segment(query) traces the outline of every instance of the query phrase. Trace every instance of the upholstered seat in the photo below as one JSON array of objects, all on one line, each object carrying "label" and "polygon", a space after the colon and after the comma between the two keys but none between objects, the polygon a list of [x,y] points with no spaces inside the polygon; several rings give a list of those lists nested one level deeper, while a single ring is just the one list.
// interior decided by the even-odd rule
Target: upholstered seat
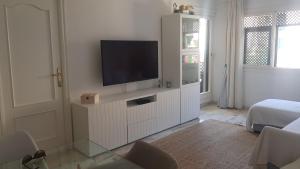
[{"label": "upholstered seat", "polygon": [[135,143],[133,147],[125,157],[128,160],[144,168],[145,169],[177,169],[178,167],[177,163],[170,155],[159,149],[147,143],[140,141],[139,141]]},{"label": "upholstered seat", "polygon": [[32,137],[27,133],[23,131],[18,131],[13,135],[0,138],[0,163],[20,159],[24,157],[26,155],[31,154],[31,155],[35,153],[38,149],[38,147]]}]

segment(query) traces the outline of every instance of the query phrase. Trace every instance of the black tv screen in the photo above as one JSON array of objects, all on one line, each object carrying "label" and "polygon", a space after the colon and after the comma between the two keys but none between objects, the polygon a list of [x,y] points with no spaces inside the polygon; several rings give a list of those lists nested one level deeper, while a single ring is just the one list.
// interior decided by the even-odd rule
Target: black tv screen
[{"label": "black tv screen", "polygon": [[101,40],[102,71],[103,81],[103,86],[105,86],[132,82],[158,78],[158,41],[123,41]]}]

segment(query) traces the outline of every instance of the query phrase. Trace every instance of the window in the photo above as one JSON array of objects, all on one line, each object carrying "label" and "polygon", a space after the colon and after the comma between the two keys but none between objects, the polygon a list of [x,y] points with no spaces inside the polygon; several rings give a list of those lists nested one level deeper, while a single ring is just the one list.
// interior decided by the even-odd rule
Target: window
[{"label": "window", "polygon": [[300,50],[299,46],[300,40],[300,11],[291,11],[287,12],[282,12],[277,14],[276,27],[277,25],[277,39],[276,64],[275,66],[283,68],[300,68]]},{"label": "window", "polygon": [[271,56],[270,52],[271,46],[272,22],[272,16],[268,15],[264,15],[266,16],[258,16],[246,17],[244,23],[245,21],[245,47],[244,60],[244,64],[251,65],[270,65],[270,60]]},{"label": "window", "polygon": [[285,12],[281,12],[271,15],[253,16],[245,17],[244,21],[245,29],[245,45],[244,60],[244,64],[249,65],[255,65],[259,66],[264,65],[269,65],[278,67],[283,68],[300,68],[300,50],[299,46],[300,42],[300,11],[289,11]]},{"label": "window", "polygon": [[300,50],[299,46],[300,34],[300,26],[287,26],[283,27],[279,27],[278,29],[277,56],[276,65],[277,67],[286,68],[300,68]]},{"label": "window", "polygon": [[271,29],[267,27],[261,27],[263,28],[247,29],[245,34],[246,38],[245,45],[245,53],[244,64],[253,65],[269,65],[270,63],[270,53],[271,39],[270,41],[271,35]]},{"label": "window", "polygon": [[202,19],[204,18],[200,19],[200,32],[199,36],[200,36],[199,40],[200,50],[200,61],[199,65],[200,73],[200,93],[208,92],[209,90],[209,21],[206,19]]}]

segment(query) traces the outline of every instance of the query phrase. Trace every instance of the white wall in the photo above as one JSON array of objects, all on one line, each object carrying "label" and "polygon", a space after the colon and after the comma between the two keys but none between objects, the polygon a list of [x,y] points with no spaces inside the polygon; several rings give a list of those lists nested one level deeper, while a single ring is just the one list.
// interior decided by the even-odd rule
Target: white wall
[{"label": "white wall", "polygon": [[[300,83],[300,70],[285,69],[271,68],[244,68],[244,106],[248,107],[257,102],[266,99],[271,98],[286,99],[291,100],[300,101],[299,85]],[[219,96],[220,90],[222,83],[223,72],[223,68],[225,61],[225,49],[226,47],[224,39],[226,38],[226,31],[225,33],[226,25],[226,2],[219,2],[217,6],[217,11],[215,20],[214,39],[213,51],[214,53],[214,69],[213,80],[214,82],[212,92],[213,90],[213,97],[214,101],[217,101]],[[300,9],[300,0],[245,0],[245,12],[248,14],[263,13],[275,11],[294,9]]]},{"label": "white wall", "polygon": [[[173,0],[65,0],[66,16],[67,49],[69,61],[69,71],[70,93],[72,99],[77,99],[82,92],[91,92],[96,91],[102,94],[107,94],[124,92],[127,90],[132,90],[150,87],[157,84],[157,80],[153,80],[125,85],[119,85],[108,87],[103,87],[100,73],[101,67],[99,53],[99,41],[104,39],[129,40],[158,40],[160,43],[161,35],[161,16],[171,14],[172,10]],[[198,8],[210,9],[214,7],[211,0],[177,0],[178,5],[184,2],[191,4]]]},{"label": "white wall", "polygon": [[272,98],[279,99],[284,99],[296,101],[300,101],[300,70],[283,69],[265,68],[245,68],[244,71],[245,88],[244,92],[245,96],[244,102],[245,100],[245,106],[248,107],[259,101],[266,99]]},{"label": "white wall", "polygon": [[3,115],[4,117],[4,112],[3,108],[4,110],[3,104],[4,106],[3,101],[3,94],[2,87],[1,85],[3,84],[1,79],[3,78],[0,76],[0,137],[2,136],[3,132],[4,120]]},{"label": "white wall", "polygon": [[221,86],[223,82],[224,72],[225,57],[226,51],[226,37],[227,17],[227,2],[225,1],[220,1],[217,3],[216,10],[216,15],[214,19],[212,38],[213,39],[212,46],[212,62],[213,60],[212,67],[212,87],[213,101],[217,101],[221,91]]}]

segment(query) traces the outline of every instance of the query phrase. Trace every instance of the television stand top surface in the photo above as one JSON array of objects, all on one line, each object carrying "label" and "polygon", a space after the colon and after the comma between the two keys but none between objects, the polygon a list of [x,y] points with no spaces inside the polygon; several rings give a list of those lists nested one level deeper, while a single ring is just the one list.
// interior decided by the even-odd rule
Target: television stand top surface
[{"label": "television stand top surface", "polygon": [[[115,101],[123,100],[124,101],[128,101],[140,98],[156,95],[158,93],[174,90],[179,90],[179,88],[147,88],[149,89],[145,89],[134,91],[128,92],[115,94],[111,95],[103,95],[102,97],[100,92],[100,102],[99,104],[112,102]],[[72,103],[79,104],[86,107],[93,106],[91,105],[82,105],[82,104],[78,101]]]},{"label": "television stand top surface", "polygon": [[156,94],[160,92],[163,92],[178,89],[176,88],[148,88],[150,89],[146,89],[134,91],[123,93],[111,95],[103,96],[101,97],[101,101],[107,102],[119,100],[131,100],[139,98],[144,97],[150,96]]}]

